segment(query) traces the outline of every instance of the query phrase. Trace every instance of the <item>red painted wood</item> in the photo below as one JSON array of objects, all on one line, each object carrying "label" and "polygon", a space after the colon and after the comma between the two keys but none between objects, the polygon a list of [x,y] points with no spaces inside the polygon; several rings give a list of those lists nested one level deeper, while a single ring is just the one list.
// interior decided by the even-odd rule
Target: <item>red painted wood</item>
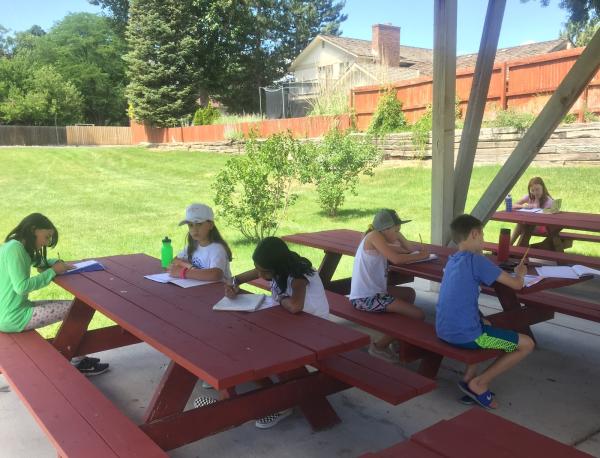
[{"label": "red painted wood", "polygon": [[434,328],[431,324],[392,313],[384,314],[377,314],[359,311],[353,308],[347,298],[327,292],[330,308],[330,312],[341,317],[379,331],[403,341],[442,355],[470,364],[484,361],[497,356],[500,352],[488,350],[480,350],[476,351],[457,348],[445,343],[437,338]]},{"label": "red painted wood", "polygon": [[[529,248],[528,255],[529,258],[536,258],[556,261],[560,264],[580,264],[595,268],[600,268],[600,257],[587,256],[571,253],[559,252],[541,249]],[[529,247],[511,246],[509,250],[510,255],[520,260],[525,254]],[[484,242],[484,249],[497,254],[498,247],[498,243],[488,242]]]},{"label": "red painted wood", "polygon": [[62,323],[53,341],[55,348],[63,354],[65,358],[69,359],[78,354],[79,346],[87,330],[87,328],[94,314],[94,309],[90,307],[79,299],[75,298],[69,311],[67,317]]},{"label": "red painted wood", "polygon": [[562,295],[558,293],[542,292],[520,296],[523,303],[529,307],[539,308],[578,317],[592,321],[600,322],[600,302],[595,302],[587,301],[569,296]]},{"label": "red painted wood", "polygon": [[[546,458],[580,458],[592,456],[566,445],[478,408],[474,408],[448,421],[434,425],[427,429],[412,436],[410,440],[437,452],[444,453],[449,457],[473,458],[484,456],[488,457],[527,458],[534,456],[542,456]],[[476,437],[477,441],[464,441],[465,437]]]},{"label": "red painted wood", "polygon": [[[10,385],[35,419],[61,456],[117,457],[115,453],[60,392],[53,383],[34,363],[13,339],[11,334],[0,334],[0,368]],[[69,363],[61,357],[64,363]],[[50,350],[56,351],[49,345]]]},{"label": "red painted wood", "polygon": [[511,212],[500,211],[494,213],[491,219],[501,221],[553,227],[573,229],[595,232],[600,232],[600,214],[581,213],[571,212],[561,212],[554,214],[532,213],[515,211]]},{"label": "red painted wood", "polygon": [[[250,366],[239,361],[234,361],[214,347],[206,344],[174,327],[160,318],[144,310],[133,303],[111,292],[101,285],[84,277],[79,278],[76,285],[72,284],[71,277],[80,277],[74,275],[63,277],[57,277],[57,283],[64,288],[95,308],[141,340],[148,343],[165,355],[212,385],[218,388],[239,384],[252,378],[252,371]],[[93,272],[97,274],[104,272]]]},{"label": "red painted wood", "polygon": [[436,388],[436,382],[428,378],[419,375],[402,367],[393,365],[379,359],[373,357],[364,351],[354,350],[354,351],[342,353],[339,357],[363,366],[367,367],[374,372],[384,375],[397,382],[411,387],[420,395],[431,391]]},{"label": "red painted wood", "polygon": [[[36,376],[26,376],[17,383],[13,382],[19,390],[29,390],[31,386],[35,386],[35,381],[47,380],[56,390],[50,392],[43,390],[28,393],[25,397],[27,402],[46,415],[60,417],[62,411],[76,410],[81,417],[110,447],[116,456],[131,457],[151,457],[166,456],[135,424],[128,419],[94,386],[37,333],[29,332],[11,335],[12,339],[20,348],[19,358],[36,366],[39,372]],[[89,456],[94,454],[94,447],[82,439],[85,450],[77,452],[60,450],[62,456]],[[70,422],[66,421],[60,425],[61,435],[61,444],[73,440],[64,436],[76,437]],[[61,405],[45,406],[46,401],[40,398],[51,399],[62,399]],[[20,368],[13,368],[12,372],[18,371],[21,377]],[[4,371],[9,376],[9,370]],[[5,358],[1,358],[4,364]]]},{"label": "red painted wood", "polygon": [[[404,368],[381,362],[361,351],[354,351],[320,361],[316,366],[321,371],[371,394],[394,405],[397,405],[420,394],[432,390],[435,386],[434,382]],[[382,368],[381,363],[387,367]],[[357,354],[362,353],[364,357]]]},{"label": "red painted wood", "polygon": [[600,236],[591,234],[577,233],[564,232],[560,232],[559,235],[560,239],[585,241],[589,242],[600,243]]},{"label": "red painted wood", "polygon": [[181,414],[170,416],[139,427],[165,450],[170,450],[230,428],[275,412],[283,410],[299,404],[307,400],[323,398],[328,395],[350,388],[347,384],[332,378],[325,374],[316,372],[301,378],[292,380],[242,394],[205,407],[189,410]]},{"label": "red painted wood", "polygon": [[183,412],[198,379],[197,377],[182,367],[171,361],[160,382],[145,412],[143,422],[148,423],[154,420],[171,415]]},{"label": "red painted wood", "polygon": [[447,456],[432,451],[412,441],[406,441],[375,453],[368,453],[360,456],[359,458],[399,458],[403,457],[410,458],[442,458]]},{"label": "red painted wood", "polygon": [[124,330],[119,325],[109,326],[109,327],[90,330],[85,334],[79,346],[76,356],[80,356],[130,345],[139,343],[142,341],[130,333]]}]

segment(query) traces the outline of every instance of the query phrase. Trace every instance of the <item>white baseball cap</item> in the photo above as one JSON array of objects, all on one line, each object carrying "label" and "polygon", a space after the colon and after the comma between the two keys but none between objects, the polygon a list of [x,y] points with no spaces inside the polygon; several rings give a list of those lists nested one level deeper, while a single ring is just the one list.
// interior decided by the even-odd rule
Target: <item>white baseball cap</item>
[{"label": "white baseball cap", "polygon": [[214,221],[214,217],[213,210],[209,206],[199,203],[195,203],[190,205],[186,208],[185,219],[180,222],[179,226],[186,224],[193,223],[201,223],[207,221]]}]

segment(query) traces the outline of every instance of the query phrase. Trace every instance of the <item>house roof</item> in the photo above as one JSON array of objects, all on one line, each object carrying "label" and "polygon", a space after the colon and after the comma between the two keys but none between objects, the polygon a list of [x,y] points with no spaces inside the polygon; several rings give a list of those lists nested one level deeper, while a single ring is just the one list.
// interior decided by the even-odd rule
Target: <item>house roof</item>
[{"label": "house roof", "polygon": [[[552,40],[498,49],[496,53],[495,65],[506,61],[519,59],[547,53],[562,50],[567,48],[568,40],[564,39]],[[471,68],[475,68],[477,57],[477,53],[473,53],[457,56],[456,69]],[[427,75],[431,76],[433,74],[432,63],[420,62],[411,67],[411,68],[419,71],[423,76]]]},{"label": "house roof", "polygon": [[[296,58],[290,67],[291,71],[303,55],[315,46],[321,40],[325,41],[358,58],[373,58],[371,41],[330,35],[318,35]],[[495,63],[538,55],[560,50],[567,48],[568,41],[564,39],[552,40],[498,49],[496,55]],[[418,71],[421,76],[432,75],[433,49],[400,45],[400,67],[398,71],[390,70],[388,74],[398,73],[399,79],[407,79],[400,70],[410,65],[410,69]],[[476,53],[457,56],[457,69],[475,67],[477,57]],[[361,66],[369,73],[374,70],[370,65],[379,69],[377,74],[381,74],[381,65],[361,62]]]}]

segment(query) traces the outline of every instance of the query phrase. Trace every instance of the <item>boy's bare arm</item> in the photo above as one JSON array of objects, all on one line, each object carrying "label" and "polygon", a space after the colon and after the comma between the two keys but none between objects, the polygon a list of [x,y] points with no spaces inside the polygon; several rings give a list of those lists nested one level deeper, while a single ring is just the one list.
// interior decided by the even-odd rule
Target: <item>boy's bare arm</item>
[{"label": "boy's bare arm", "polygon": [[496,281],[505,285],[515,290],[521,290],[524,285],[524,273],[517,272],[516,271],[517,275],[513,277],[503,270]]}]

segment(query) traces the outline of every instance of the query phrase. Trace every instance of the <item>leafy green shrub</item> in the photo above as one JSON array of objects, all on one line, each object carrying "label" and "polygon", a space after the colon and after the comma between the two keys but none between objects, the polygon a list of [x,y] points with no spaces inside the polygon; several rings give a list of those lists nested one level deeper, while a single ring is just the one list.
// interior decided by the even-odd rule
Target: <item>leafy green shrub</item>
[{"label": "leafy green shrub", "polygon": [[378,102],[377,107],[368,130],[369,133],[380,135],[403,130],[407,124],[406,118],[402,110],[402,102],[397,99],[397,92],[394,90],[387,90],[380,98]]},{"label": "leafy green shrub", "polygon": [[562,121],[562,123],[567,124],[575,123],[577,120],[577,115],[573,113],[567,113],[564,117]]},{"label": "leafy green shrub", "polygon": [[514,127],[518,132],[523,132],[529,128],[533,123],[535,119],[535,115],[531,113],[517,112],[511,109],[501,110],[496,112],[496,118],[488,124],[491,127]]},{"label": "leafy green shrub", "polygon": [[595,122],[600,121],[600,116],[592,112],[586,110],[584,113],[584,121],[587,122]]},{"label": "leafy green shrub", "polygon": [[312,144],[306,144],[303,160],[303,166],[299,171],[299,177],[301,181],[310,181],[316,184],[320,207],[330,216],[335,216],[345,199],[345,194],[348,190],[355,195],[359,174],[372,175],[374,167],[381,162],[382,156],[370,138],[353,136],[347,132],[342,132],[334,128],[329,130],[321,142]]},{"label": "leafy green shrub", "polygon": [[212,124],[220,117],[220,113],[217,108],[214,107],[209,104],[205,107],[201,107],[197,109],[194,115],[192,123],[194,126],[201,125],[208,125]]},{"label": "leafy green shrub", "polygon": [[284,219],[287,208],[295,202],[297,195],[291,192],[292,181],[297,174],[298,157],[302,154],[303,146],[289,134],[275,134],[263,142],[258,142],[253,135],[245,145],[246,154],[228,160],[225,166],[217,175],[212,187],[215,192],[215,204],[219,207],[219,211],[227,223],[239,229],[247,240],[256,242],[275,233],[280,223]]},{"label": "leafy green shrub", "polygon": [[432,129],[432,109],[431,105],[428,105],[425,112],[422,117],[417,120],[411,127],[412,137],[412,142],[415,147],[417,157],[422,159],[424,157],[427,145],[429,141],[429,136]]}]

